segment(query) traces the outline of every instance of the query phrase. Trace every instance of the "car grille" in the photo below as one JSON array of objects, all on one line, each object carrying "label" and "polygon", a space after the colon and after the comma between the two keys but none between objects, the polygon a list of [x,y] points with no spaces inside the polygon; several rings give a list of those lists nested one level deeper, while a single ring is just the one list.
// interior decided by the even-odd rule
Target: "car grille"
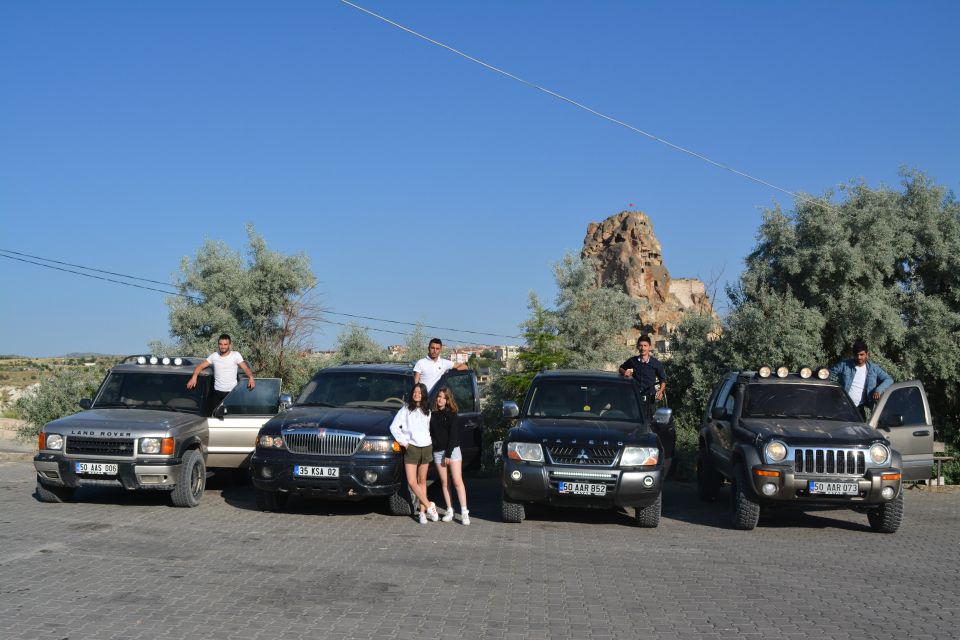
[{"label": "car grille", "polygon": [[283,437],[287,447],[292,453],[333,456],[350,456],[356,453],[364,437],[363,433],[325,429],[309,429],[305,430],[283,431]]},{"label": "car grille", "polygon": [[576,446],[548,446],[547,449],[551,462],[558,465],[567,465],[612,466],[620,450],[614,447]]},{"label": "car grille", "polygon": [[796,473],[832,475],[853,475],[860,476],[864,475],[866,469],[865,454],[864,450],[851,449],[796,448],[794,452],[794,465]]},{"label": "car grille", "polygon": [[134,453],[134,441],[130,439],[112,439],[72,436],[66,438],[66,454],[123,457],[132,458]]}]

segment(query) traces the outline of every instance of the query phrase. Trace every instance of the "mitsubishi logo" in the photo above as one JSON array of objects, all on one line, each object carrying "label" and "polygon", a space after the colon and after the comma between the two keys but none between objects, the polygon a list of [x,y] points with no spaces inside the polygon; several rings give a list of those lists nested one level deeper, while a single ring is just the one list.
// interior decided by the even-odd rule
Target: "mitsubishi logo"
[{"label": "mitsubishi logo", "polygon": [[581,449],[579,453],[576,457],[578,464],[582,464],[589,460],[589,457],[585,449]]}]

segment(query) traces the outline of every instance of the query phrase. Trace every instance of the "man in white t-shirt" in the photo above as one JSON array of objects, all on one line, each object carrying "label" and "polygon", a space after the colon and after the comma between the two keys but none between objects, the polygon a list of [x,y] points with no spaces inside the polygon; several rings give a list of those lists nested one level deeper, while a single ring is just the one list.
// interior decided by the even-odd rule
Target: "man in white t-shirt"
[{"label": "man in white t-shirt", "polygon": [[199,373],[211,365],[214,369],[214,389],[211,396],[209,406],[215,409],[238,383],[238,369],[242,369],[248,378],[247,388],[253,390],[256,384],[253,374],[240,353],[231,351],[231,337],[227,334],[221,334],[218,340],[218,351],[209,356],[195,368],[191,378],[186,385],[188,389],[193,389],[197,385]]},{"label": "man in white t-shirt", "polygon": [[466,370],[467,366],[462,363],[455,364],[451,361],[440,357],[442,346],[441,340],[433,337],[428,344],[428,357],[419,359],[414,366],[414,384],[423,383],[429,393],[445,372],[451,369]]}]

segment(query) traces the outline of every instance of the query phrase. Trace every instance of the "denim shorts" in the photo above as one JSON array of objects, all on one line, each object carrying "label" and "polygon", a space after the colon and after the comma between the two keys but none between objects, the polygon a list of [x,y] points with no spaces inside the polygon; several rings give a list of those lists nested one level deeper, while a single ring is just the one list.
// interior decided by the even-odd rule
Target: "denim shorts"
[{"label": "denim shorts", "polygon": [[444,455],[446,452],[442,450],[433,452],[433,459],[436,464],[442,464],[445,457],[449,457],[451,461],[455,461],[462,460],[462,453],[459,446],[453,449],[449,456]]}]

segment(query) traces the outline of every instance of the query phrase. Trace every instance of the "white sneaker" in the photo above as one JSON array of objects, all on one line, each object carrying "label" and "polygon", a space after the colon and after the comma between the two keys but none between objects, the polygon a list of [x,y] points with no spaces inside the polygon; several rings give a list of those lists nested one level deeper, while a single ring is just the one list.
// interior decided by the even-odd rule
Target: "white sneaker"
[{"label": "white sneaker", "polygon": [[419,517],[419,524],[426,524],[427,522],[427,517],[425,512],[420,512]]},{"label": "white sneaker", "polygon": [[454,511],[452,507],[447,507],[444,515],[442,519],[443,522],[449,522],[453,521],[454,517]]},{"label": "white sneaker", "polygon": [[431,520],[436,523],[439,519],[439,515],[435,503],[431,502],[426,512]]},{"label": "white sneaker", "polygon": [[469,525],[470,523],[469,512],[467,509],[463,509],[461,513],[461,523],[464,525]]}]

